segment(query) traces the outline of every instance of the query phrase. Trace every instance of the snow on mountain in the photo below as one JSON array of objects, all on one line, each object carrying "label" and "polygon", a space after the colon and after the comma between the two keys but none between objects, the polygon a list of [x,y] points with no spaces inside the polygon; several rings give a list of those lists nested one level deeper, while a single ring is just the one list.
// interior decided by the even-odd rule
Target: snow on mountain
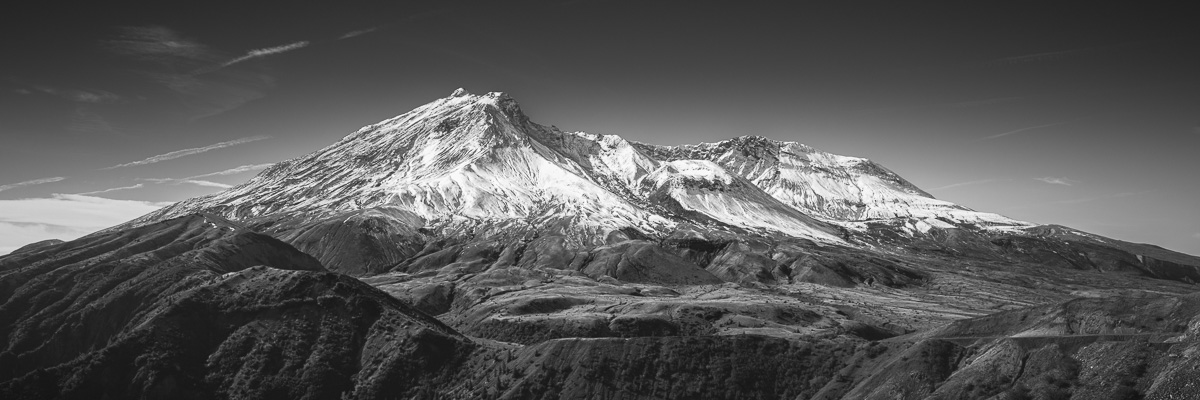
[{"label": "snow on mountain", "polygon": [[642,181],[651,198],[667,199],[684,210],[691,211],[733,226],[760,228],[778,231],[798,237],[819,238],[829,241],[841,241],[835,236],[839,232],[828,224],[817,221],[793,208],[783,204],[740,176],[732,174],[717,164],[706,160],[676,160],[665,162]]},{"label": "snow on mountain", "polygon": [[865,159],[833,155],[799,144],[747,136],[722,142],[672,147],[631,142],[614,135],[570,133],[531,122],[512,98],[498,91],[477,96],[462,90],[385,121],[366,126],[318,152],[276,164],[248,182],[220,193],[186,200],[130,222],[133,226],[203,210],[236,220],[267,219],[277,216],[315,220],[354,210],[384,206],[410,211],[433,227],[465,227],[490,223],[561,227],[580,244],[600,244],[611,232],[632,228],[646,234],[670,232],[680,222],[729,226],[754,231],[773,232],[830,243],[842,243],[840,226],[859,230],[867,220],[904,219],[912,232],[970,224],[983,227],[1014,227],[1030,225],[994,214],[980,213],[931,197],[892,172]]},{"label": "snow on mountain", "polygon": [[830,154],[799,143],[775,141],[760,137],[746,136],[715,143],[678,146],[661,146],[639,143],[638,147],[656,159],[665,160],[696,159],[709,160],[746,179],[779,201],[820,219],[849,227],[860,227],[865,220],[913,219],[918,231],[927,232],[931,227],[946,228],[966,223],[987,229],[1014,229],[1035,225],[994,214],[979,212],[945,201],[936,199],[888,169],[867,159]]}]

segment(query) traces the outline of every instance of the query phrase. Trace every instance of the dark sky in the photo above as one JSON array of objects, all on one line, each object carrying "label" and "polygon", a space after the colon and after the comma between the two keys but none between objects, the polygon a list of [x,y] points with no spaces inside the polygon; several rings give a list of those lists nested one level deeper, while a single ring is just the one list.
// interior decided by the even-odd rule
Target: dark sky
[{"label": "dark sky", "polygon": [[1022,220],[1062,224],[1104,235],[1200,255],[1200,158],[1200,39],[1196,14],[1162,5],[1041,2],[838,2],[784,7],[738,3],[579,1],[552,2],[417,2],[300,4],[292,1],[252,7],[183,2],[98,4],[38,3],[43,9],[8,16],[0,31],[0,254],[32,240],[71,237],[128,219],[168,202],[216,191],[247,180],[265,165],[314,151],[363,126],[404,112],[463,87],[473,92],[506,91],[539,123],[660,144],[694,143],[747,135],[802,142],[827,151],[876,160],[940,198]]}]

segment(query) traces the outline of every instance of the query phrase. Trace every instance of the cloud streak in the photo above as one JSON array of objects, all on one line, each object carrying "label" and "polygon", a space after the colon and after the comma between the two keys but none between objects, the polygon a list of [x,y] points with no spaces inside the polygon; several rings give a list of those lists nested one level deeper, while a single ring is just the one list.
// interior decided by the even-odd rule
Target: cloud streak
[{"label": "cloud streak", "polygon": [[144,184],[137,184],[130,186],[110,188],[96,191],[78,193],[75,195],[82,195],[82,196],[99,194],[117,191],[125,190],[129,190],[136,189],[144,187]]},{"label": "cloud streak", "polygon": [[101,170],[109,170],[119,168],[143,165],[166,161],[186,156],[243,144],[270,138],[269,136],[261,136],[243,138],[202,147],[179,150],[163,154],[153,156],[142,160],[126,163],[104,168]]},{"label": "cloud streak", "polygon": [[1049,184],[1058,185],[1068,186],[1072,186],[1075,184],[1082,182],[1066,178],[1060,178],[1052,177],[1046,176],[1048,177],[1037,177],[1032,179],[1039,181]]},{"label": "cloud streak", "polygon": [[1087,116],[1066,121],[1062,121],[1054,123],[1027,127],[1005,132],[981,138],[980,140],[990,140],[999,138],[1028,131],[1046,128],[1063,125],[1076,122],[1087,118]]},{"label": "cloud streak", "polygon": [[220,67],[227,67],[235,64],[253,59],[267,56],[286,52],[302,48],[311,44],[307,41],[300,41],[284,45],[272,47],[250,50],[244,55],[225,62]]},{"label": "cloud streak", "polygon": [[173,185],[184,184],[189,184],[226,189],[232,187],[232,185],[200,179],[204,178],[233,175],[241,173],[262,170],[274,164],[253,164],[251,165],[244,165],[220,171],[181,178],[139,178],[139,180],[160,184],[169,184]]},{"label": "cloud streak", "polygon": [[168,184],[172,185],[187,184],[191,184],[199,186],[213,187],[225,189],[232,187],[231,185],[204,180],[189,179],[185,178],[180,179],[174,178],[139,178],[138,180],[150,182],[157,184]]},{"label": "cloud streak", "polygon": [[1138,41],[1133,42],[1125,42],[1111,45],[1087,47],[1035,53],[1000,58],[984,63],[984,65],[991,66],[1006,66],[1030,63],[1047,62],[1056,61],[1088,55],[1119,51],[1142,46],[1152,42]]},{"label": "cloud streak", "polygon": [[893,107],[884,107],[860,109],[853,110],[850,112],[861,113],[884,113],[919,110],[954,109],[981,107],[1010,103],[1030,98],[1026,96],[1015,96],[1011,97],[992,98],[973,100],[939,103],[897,106]]},{"label": "cloud streak", "polygon": [[348,32],[342,35],[338,38],[339,40],[352,38],[377,31],[382,27],[379,26],[369,28],[357,30]]},{"label": "cloud streak", "polygon": [[264,164],[259,164],[245,165],[216,172],[186,177],[181,179],[193,179],[218,176],[225,176],[248,172],[261,170],[275,164],[272,163],[268,163]]},{"label": "cloud streak", "polygon": [[187,111],[187,118],[193,120],[220,114],[266,95],[266,91],[275,85],[273,76],[251,68],[224,68],[235,61],[264,56],[255,54],[273,49],[258,49],[239,57],[210,47],[168,28],[159,26],[123,27],[115,37],[101,42],[102,47],[113,54],[142,62],[133,72],[168,90]]},{"label": "cloud streak", "polygon": [[999,179],[985,179],[983,180],[978,180],[956,183],[935,188],[929,189],[931,191],[936,191],[959,187],[972,185],[976,185],[990,183],[1000,181]]},{"label": "cloud streak", "polygon": [[46,86],[35,86],[34,89],[47,94],[77,102],[88,103],[110,103],[122,100],[122,97],[111,92],[100,90],[95,90],[91,91],[70,89],[59,89]]},{"label": "cloud streak", "polygon": [[49,178],[43,178],[26,181],[10,184],[4,185],[0,185],[0,192],[17,188],[56,182],[66,179],[65,177],[51,177]]}]

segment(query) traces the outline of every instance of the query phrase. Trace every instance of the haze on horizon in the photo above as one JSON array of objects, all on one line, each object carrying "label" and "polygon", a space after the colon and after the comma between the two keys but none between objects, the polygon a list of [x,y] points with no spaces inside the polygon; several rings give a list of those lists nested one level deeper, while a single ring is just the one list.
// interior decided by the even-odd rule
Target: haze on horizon
[{"label": "haze on horizon", "polygon": [[780,7],[580,0],[505,3],[439,2],[386,5],[309,4],[257,9],[203,4],[126,6],[80,5],[70,12],[46,7],[3,27],[4,62],[0,64],[0,255],[42,238],[70,239],[135,217],[174,201],[214,192],[245,181],[270,164],[315,151],[366,125],[395,116],[463,87],[473,92],[507,91],[537,123],[659,144],[711,142],[748,134],[805,143],[824,151],[873,159],[941,199],[1027,221],[1059,224],[1111,237],[1200,255],[1200,160],[1193,154],[1200,143],[1200,42],[1188,13],[1162,5],[936,4],[917,7],[889,2]]}]

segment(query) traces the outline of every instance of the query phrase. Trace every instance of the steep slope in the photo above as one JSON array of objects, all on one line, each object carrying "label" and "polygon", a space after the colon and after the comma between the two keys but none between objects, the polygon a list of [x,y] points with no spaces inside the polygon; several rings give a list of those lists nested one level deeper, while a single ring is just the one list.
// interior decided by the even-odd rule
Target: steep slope
[{"label": "steep slope", "polygon": [[596,246],[610,233],[626,228],[657,236],[669,234],[679,222],[713,224],[841,244],[845,237],[844,228],[867,232],[870,222],[912,235],[945,228],[1015,229],[1033,225],[992,214],[976,212],[932,197],[885,168],[865,159],[832,155],[795,143],[782,143],[756,137],[745,137],[718,143],[670,147],[630,142],[616,136],[565,132],[531,122],[514,100],[502,93],[474,95],[462,90],[386,121],[364,127],[323,150],[275,165],[249,182],[219,194],[187,200],[131,222],[135,225],[198,211],[212,212],[240,222],[282,216],[312,222],[340,213],[381,206],[396,207],[426,220],[428,225],[459,230],[500,221],[523,221],[531,225],[565,226],[575,246]]},{"label": "steep slope", "polygon": [[361,398],[408,397],[430,392],[442,377],[458,372],[440,368],[470,353],[475,346],[442,323],[351,277],[327,272],[314,259],[277,240],[213,216],[193,215],[60,244],[51,250],[1,257],[0,283],[0,399],[161,398],[338,398],[344,393]]},{"label": "steep slope", "polygon": [[646,211],[600,186],[580,165],[539,143],[519,128],[530,123],[513,100],[500,92],[474,96],[460,90],[450,97],[439,100],[392,119],[359,130],[331,146],[307,156],[277,164],[249,182],[219,194],[185,201],[133,222],[140,223],[204,209],[239,221],[273,215],[301,216],[316,219],[369,207],[388,206],[400,208],[427,220],[429,225],[451,228],[505,220],[519,220],[535,225],[552,224],[560,220],[571,220],[572,239],[590,244],[614,230],[629,228],[650,232],[668,228],[674,224],[666,218]]},{"label": "steep slope", "polygon": [[4,367],[0,371],[0,381],[69,360],[82,351],[102,347],[140,314],[150,311],[156,302],[180,286],[192,283],[196,277],[235,271],[258,265],[273,265],[299,270],[324,271],[316,260],[273,238],[249,231],[237,225],[213,216],[192,215],[136,228],[67,242],[43,251],[10,255],[0,258],[0,334],[6,345],[0,352]]},{"label": "steep slope", "polygon": [[[426,220],[429,226],[456,229],[501,221],[523,221],[531,225],[564,225],[576,246],[605,244],[599,239],[624,228],[651,234],[665,234],[679,222],[719,223],[735,227],[776,232],[834,243],[842,242],[837,227],[814,219],[765,195],[760,188],[709,163],[700,168],[709,176],[737,180],[721,186],[698,175],[697,162],[658,162],[644,155],[635,145],[617,137],[567,133],[532,123],[513,100],[502,93],[474,95],[461,91],[392,119],[363,128],[331,146],[307,156],[277,164],[249,182],[219,194],[184,201],[131,222],[135,225],[201,210],[241,221],[284,216],[314,221],[340,213],[381,206],[396,207]],[[684,191],[680,183],[693,184]]]}]

